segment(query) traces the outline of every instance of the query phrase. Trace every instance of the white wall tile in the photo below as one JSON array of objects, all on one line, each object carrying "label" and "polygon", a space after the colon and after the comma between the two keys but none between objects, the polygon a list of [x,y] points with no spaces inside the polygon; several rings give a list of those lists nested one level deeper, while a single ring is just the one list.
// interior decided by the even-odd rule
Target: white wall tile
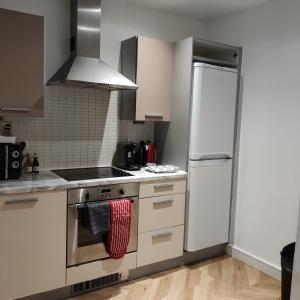
[{"label": "white wall tile", "polygon": [[12,121],[13,132],[17,137],[19,141],[25,141],[27,144],[27,149],[29,153],[38,152],[41,169],[67,168],[110,165],[115,151],[117,142],[135,141],[138,142],[142,139],[149,140],[153,140],[154,127],[152,123],[139,124],[135,124],[131,121],[118,120],[118,96],[117,92],[108,92],[104,90],[96,89],[85,89],[69,87],[52,87],[46,86],[45,91],[44,106],[45,112],[43,118],[20,118]]}]

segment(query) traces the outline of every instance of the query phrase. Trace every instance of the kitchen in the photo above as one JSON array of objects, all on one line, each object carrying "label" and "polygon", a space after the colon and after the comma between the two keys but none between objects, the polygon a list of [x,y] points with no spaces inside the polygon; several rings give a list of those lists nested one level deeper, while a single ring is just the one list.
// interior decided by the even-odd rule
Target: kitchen
[{"label": "kitchen", "polygon": [[[172,4],[167,13],[161,6],[151,7],[119,1],[101,1],[101,28],[100,57],[115,70],[122,70],[121,42],[136,36],[156,39],[177,44],[178,65],[174,64],[174,76],[172,82],[177,90],[173,90],[170,122],[159,122],[128,119],[128,113],[132,113],[131,99],[120,99],[124,93],[95,88],[85,89],[78,87],[44,86],[43,108],[37,107],[37,117],[25,117],[19,112],[19,116],[3,115],[3,120],[11,126],[11,135],[16,136],[18,141],[26,141],[26,149],[30,154],[37,153],[40,166],[38,180],[30,180],[32,174],[23,174],[28,180],[21,183],[17,180],[1,181],[1,195],[10,194],[9,200],[22,200],[22,193],[32,193],[28,199],[45,198],[42,209],[48,212],[45,219],[39,211],[36,221],[42,222],[40,231],[32,224],[26,224],[25,232],[32,232],[39,236],[44,232],[49,232],[49,239],[40,245],[40,250],[52,249],[53,260],[46,260],[37,253],[24,250],[24,256],[40,263],[20,272],[17,263],[13,263],[17,255],[18,240],[11,241],[5,232],[1,231],[2,240],[14,243],[15,247],[4,247],[1,256],[6,263],[6,274],[1,274],[1,286],[12,286],[12,277],[19,288],[14,287],[4,299],[18,298],[60,288],[51,294],[50,299],[60,299],[59,293],[67,293],[60,282],[65,281],[67,261],[64,252],[67,248],[65,220],[67,215],[67,188],[92,189],[98,186],[116,184],[124,184],[124,178],[90,179],[74,183],[55,177],[47,178],[50,170],[111,166],[117,143],[147,141],[156,142],[159,163],[178,166],[182,171],[172,174],[156,175],[146,171],[128,171],[136,175],[126,177],[126,184],[140,182],[139,192],[124,196],[133,197],[138,196],[139,212],[137,229],[139,238],[137,257],[130,256],[124,263],[124,268],[118,269],[118,262],[95,264],[89,269],[80,264],[79,272],[69,272],[69,282],[80,290],[80,283],[90,281],[117,273],[106,271],[110,269],[126,272],[132,263],[145,266],[130,271],[130,280],[183,265],[189,261],[194,262],[224,254],[224,247],[218,247],[183,258],[183,237],[166,261],[165,251],[160,251],[155,264],[147,264],[155,260],[147,251],[147,233],[154,231],[166,234],[164,228],[176,228],[188,223],[190,219],[184,218],[185,184],[188,158],[189,106],[182,103],[181,99],[189,99],[192,66],[190,62],[192,43],[196,44],[196,56],[201,56],[200,50],[213,47],[206,40],[213,41],[214,48],[229,46],[230,50],[242,50],[237,62],[242,63],[235,152],[231,209],[230,244],[226,251],[234,257],[278,279],[280,275],[280,251],[287,244],[296,240],[299,194],[299,189],[296,180],[299,174],[299,163],[296,159],[299,143],[296,138],[298,105],[295,96],[299,88],[294,76],[296,60],[292,58],[299,50],[298,44],[289,42],[298,40],[296,11],[300,6],[295,0],[286,5],[274,0],[239,12],[239,6],[232,8],[229,3],[225,8],[211,12],[203,6],[197,11],[199,19],[186,17],[188,9],[180,15],[172,10]],[[45,17],[44,56],[44,81],[45,85],[69,57],[70,9],[68,1],[0,1],[0,7]],[[154,206],[141,200],[163,201],[170,200],[170,193],[175,201],[172,206],[167,203],[161,205],[173,208],[172,217],[160,218],[154,223],[147,214]],[[19,216],[21,222],[24,209],[12,210],[2,217],[1,228],[14,228],[10,219]],[[47,203],[48,192],[54,193],[56,209]],[[170,184],[170,180],[175,191],[169,192],[171,186],[160,186],[155,194],[153,185]],[[180,61],[180,51],[190,51],[185,61]],[[161,113],[161,109],[154,108],[150,113],[150,119]],[[32,246],[37,243],[34,237],[26,236],[22,243],[29,239]],[[147,88],[150,84],[149,80],[140,82],[138,86]],[[122,188],[118,188],[113,195],[108,195],[109,199],[117,197]],[[39,276],[40,270],[46,268],[45,276]],[[48,190],[43,194],[40,187],[46,185]],[[277,20],[282,18],[286,20],[283,25]],[[52,229],[47,225],[56,221]],[[22,285],[27,273],[27,284]],[[275,287],[275,300],[279,297]],[[18,263],[23,265],[22,255]],[[147,99],[147,94],[139,99]],[[123,117],[124,109],[127,116]]]}]

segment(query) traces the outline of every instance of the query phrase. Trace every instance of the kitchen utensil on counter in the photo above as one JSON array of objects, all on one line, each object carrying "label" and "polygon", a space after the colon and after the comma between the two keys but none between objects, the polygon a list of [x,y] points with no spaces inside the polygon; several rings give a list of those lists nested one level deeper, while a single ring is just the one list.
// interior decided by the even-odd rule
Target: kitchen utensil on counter
[{"label": "kitchen utensil on counter", "polygon": [[156,162],[156,151],[155,144],[149,142],[147,145],[147,164],[155,164]]}]

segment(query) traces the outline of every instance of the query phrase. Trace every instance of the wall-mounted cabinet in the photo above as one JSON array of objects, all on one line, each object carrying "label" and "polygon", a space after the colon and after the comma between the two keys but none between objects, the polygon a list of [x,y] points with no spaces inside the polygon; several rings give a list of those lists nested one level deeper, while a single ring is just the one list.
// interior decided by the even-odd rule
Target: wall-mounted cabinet
[{"label": "wall-mounted cabinet", "polygon": [[121,119],[129,119],[137,121],[170,121],[173,77],[173,44],[165,41],[138,36],[126,40],[122,42],[121,51],[121,70],[123,74],[138,85],[137,91],[122,91],[121,98]]},{"label": "wall-mounted cabinet", "polygon": [[237,68],[239,63],[239,51],[236,47],[228,45],[218,43],[205,40],[194,38],[193,49],[193,62],[201,62],[219,66],[234,68]]},{"label": "wall-mounted cabinet", "polygon": [[33,116],[37,116],[42,115],[43,111],[44,79],[44,17],[4,9],[0,9],[0,41],[1,45],[0,50],[0,116],[14,116],[18,115]]}]

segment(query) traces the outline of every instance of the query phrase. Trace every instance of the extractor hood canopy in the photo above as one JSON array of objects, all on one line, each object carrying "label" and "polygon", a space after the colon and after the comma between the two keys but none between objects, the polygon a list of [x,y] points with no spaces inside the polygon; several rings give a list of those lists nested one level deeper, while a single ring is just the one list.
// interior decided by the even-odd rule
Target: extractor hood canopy
[{"label": "extractor hood canopy", "polygon": [[110,90],[137,89],[136,84],[131,81],[104,62],[100,59],[101,13],[101,0],[71,0],[70,49],[70,57],[67,61],[48,82],[48,85],[69,85],[83,87],[94,87],[105,88]]}]

